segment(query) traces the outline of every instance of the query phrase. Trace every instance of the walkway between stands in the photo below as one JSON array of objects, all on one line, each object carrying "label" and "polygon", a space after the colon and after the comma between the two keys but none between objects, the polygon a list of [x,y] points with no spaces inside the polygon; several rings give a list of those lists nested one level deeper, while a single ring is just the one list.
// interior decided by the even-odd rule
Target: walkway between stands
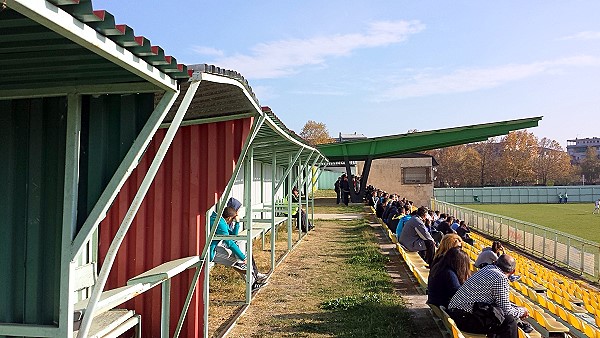
[{"label": "walkway between stands", "polygon": [[[338,296],[339,292],[323,287],[327,280],[346,278],[346,272],[332,271],[331,266],[343,264],[351,254],[344,245],[345,241],[351,240],[351,236],[346,236],[349,231],[346,221],[351,221],[362,218],[362,214],[315,214],[316,229],[297,246],[270,278],[269,284],[260,291],[248,309],[228,335],[230,337],[269,336],[285,336],[299,334],[313,337],[336,336],[342,334],[338,330],[340,324],[333,313],[322,310],[319,305],[323,302]],[[433,320],[428,307],[424,304],[426,297],[419,290],[408,269],[381,230],[381,225],[368,220],[378,240],[382,252],[390,257],[390,263],[385,267],[393,279],[394,289],[405,300],[419,337],[436,338],[443,336]]]}]

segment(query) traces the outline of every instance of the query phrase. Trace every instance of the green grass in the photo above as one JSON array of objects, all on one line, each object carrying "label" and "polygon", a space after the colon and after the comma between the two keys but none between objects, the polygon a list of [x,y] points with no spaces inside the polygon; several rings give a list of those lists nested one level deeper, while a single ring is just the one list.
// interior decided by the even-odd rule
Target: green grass
[{"label": "green grass", "polygon": [[594,203],[569,203],[567,204],[489,204],[461,205],[469,208],[501,215],[533,223],[554,229],[600,243],[600,215],[591,213],[594,209]]},{"label": "green grass", "polygon": [[348,222],[347,231],[348,237],[344,244],[345,248],[342,252],[346,251],[348,255],[344,269],[350,273],[344,287],[346,295],[328,299],[322,302],[320,307],[333,315],[335,320],[329,323],[329,330],[335,332],[336,337],[411,337],[415,335],[414,329],[402,298],[394,292],[391,279],[384,266],[390,259],[381,253],[377,244],[376,239],[372,231],[364,221],[358,222]]}]

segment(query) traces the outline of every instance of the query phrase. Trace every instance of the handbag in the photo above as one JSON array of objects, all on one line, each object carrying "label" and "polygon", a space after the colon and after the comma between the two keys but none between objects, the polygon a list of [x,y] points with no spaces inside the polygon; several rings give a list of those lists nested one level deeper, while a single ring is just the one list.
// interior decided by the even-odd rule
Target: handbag
[{"label": "handbag", "polygon": [[475,302],[473,305],[472,313],[481,323],[487,330],[491,331],[499,327],[505,320],[505,316],[503,310],[499,307],[489,303],[483,302]]}]

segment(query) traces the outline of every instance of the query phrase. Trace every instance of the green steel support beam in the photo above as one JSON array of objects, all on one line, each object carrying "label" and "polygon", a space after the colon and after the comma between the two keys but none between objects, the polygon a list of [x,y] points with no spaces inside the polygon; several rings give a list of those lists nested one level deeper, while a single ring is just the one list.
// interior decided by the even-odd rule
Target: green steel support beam
[{"label": "green steel support beam", "polygon": [[292,160],[292,155],[290,152],[289,157],[289,165],[285,172],[284,172],[282,180],[278,183],[275,189],[277,192],[282,184],[283,184],[284,180],[283,178],[287,177],[289,176],[293,169],[294,164],[297,162],[301,155],[304,148],[300,148],[302,149],[299,149],[294,158]]},{"label": "green steel support beam", "polygon": [[289,154],[288,163],[288,168],[284,174],[280,183],[282,183],[285,177],[288,181],[287,202],[288,200],[288,218],[287,222],[288,252],[292,250],[292,215],[291,217],[292,209],[292,202],[291,198],[292,184],[292,176],[291,174],[296,161],[300,154],[302,150],[301,148],[294,160],[292,158],[292,153]]},{"label": "green steel support beam", "polygon": [[71,94],[67,96],[68,101],[67,116],[67,128],[65,156],[65,173],[63,205],[63,217],[62,221],[63,225],[61,247],[61,265],[60,263],[61,275],[60,280],[59,337],[66,336],[72,336],[73,329],[74,295],[71,291],[74,281],[71,277],[74,266],[70,255],[71,251],[71,244],[76,232],[78,190],[81,123],[81,104],[82,100],[80,95]]},{"label": "green steel support beam", "polygon": [[[213,117],[203,118],[198,119],[186,120],[181,123],[181,126],[195,125],[211,123],[215,123],[233,120],[241,119],[256,116],[256,113],[250,112],[249,113],[237,114],[228,115],[224,116]],[[171,124],[170,122],[164,123],[160,125],[160,128],[168,128]]]},{"label": "green steel support beam", "polygon": [[[175,136],[191,102],[200,84],[200,81],[193,81],[188,89],[174,117],[172,124],[167,131],[146,174],[141,183],[139,189],[135,195],[127,212],[109,247],[96,282],[92,290],[77,337],[78,338],[85,338],[88,334],[96,307],[109,275],[111,269],[121,244],[131,225],[135,216],[141,205],[168,150]],[[166,329],[168,334],[168,326]]]},{"label": "green steel support beam", "polygon": [[246,304],[251,303],[252,293],[252,269],[253,265],[252,258],[252,238],[251,233],[253,222],[252,208],[251,208],[253,201],[252,196],[254,168],[253,147],[251,145],[248,151],[244,167],[244,205],[246,205],[246,212],[244,226],[244,230],[246,230],[248,234],[248,238],[246,242]]},{"label": "green steel support beam", "polygon": [[361,161],[369,157],[374,159],[415,152],[486,140],[490,137],[502,135],[514,130],[536,127],[542,117],[529,118],[476,125],[404,134],[339,143],[322,144],[318,146],[319,151],[331,161]]},{"label": "green steel support beam", "polygon": [[71,261],[75,258],[89,240],[106,214],[124,184],[131,173],[137,166],[147,147],[160,124],[172,106],[180,92],[167,92],[158,104],[141,131],[123,160],[119,166],[87,218],[72,244],[71,251]]},{"label": "green steel support beam", "polygon": [[272,207],[271,216],[271,272],[273,272],[275,268],[275,249],[276,239],[275,216],[275,197],[277,190],[275,189],[276,185],[275,183],[276,179],[277,167],[276,169],[277,161],[277,152],[274,151],[273,154],[271,166],[271,203]]},{"label": "green steel support beam", "polygon": [[[231,177],[224,191],[215,207],[215,211],[218,216],[221,215],[225,207],[227,199],[235,182],[236,177],[240,173],[244,160],[246,157],[252,142],[258,133],[265,120],[264,115],[260,115],[260,118],[255,119],[251,128],[249,137],[246,139]],[[216,216],[214,223],[206,229],[207,233],[205,245],[199,259],[203,262],[204,274],[204,288],[203,292],[205,300],[209,299],[209,283],[210,269],[206,263],[208,262],[207,257],[211,242],[215,235],[218,222],[220,218]],[[204,332],[203,336],[208,338],[209,318],[209,302],[204,302]],[[206,218],[206,224],[210,224],[210,214],[207,213]]]},{"label": "green steel support beam", "polygon": [[52,97],[63,96],[67,93],[79,94],[83,95],[110,94],[148,93],[162,91],[152,83],[144,82],[138,82],[140,83],[105,84],[70,86],[28,89],[0,90],[0,99],[16,99],[29,98]]}]

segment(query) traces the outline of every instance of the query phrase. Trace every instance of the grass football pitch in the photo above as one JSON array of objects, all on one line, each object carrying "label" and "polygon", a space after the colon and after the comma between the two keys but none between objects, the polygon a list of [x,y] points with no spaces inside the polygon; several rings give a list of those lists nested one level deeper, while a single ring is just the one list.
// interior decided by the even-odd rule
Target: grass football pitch
[{"label": "grass football pitch", "polygon": [[594,209],[594,202],[590,203],[547,204],[486,204],[460,205],[469,208],[501,215],[533,223],[551,228],[596,242],[600,243],[600,215],[592,213]]}]

